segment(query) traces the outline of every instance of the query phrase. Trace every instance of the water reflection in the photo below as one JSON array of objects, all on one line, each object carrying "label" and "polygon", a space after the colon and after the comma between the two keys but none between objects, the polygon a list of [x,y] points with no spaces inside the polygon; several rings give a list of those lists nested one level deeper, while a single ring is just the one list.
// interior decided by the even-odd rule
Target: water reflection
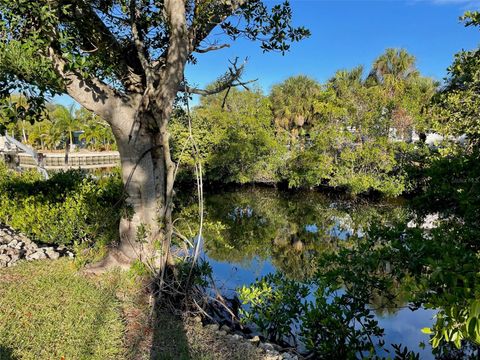
[{"label": "water reflection", "polygon": [[[207,196],[205,202],[205,219],[204,234],[206,255],[213,261],[233,264],[238,268],[246,269],[251,276],[242,276],[241,285],[253,281],[258,274],[249,270],[261,263],[267,262],[293,279],[304,280],[312,276],[316,269],[319,255],[326,252],[334,252],[340,247],[351,247],[362,237],[373,223],[379,226],[388,227],[404,220],[408,213],[407,209],[397,203],[381,202],[374,203],[358,200],[354,202],[341,198],[329,198],[319,193],[307,192],[283,193],[273,189],[257,188],[249,188]],[[191,236],[197,233],[197,205],[193,203],[179,209],[177,216],[181,219],[177,225],[180,231]]]},{"label": "water reflection", "polygon": [[[352,246],[358,238],[362,237],[372,223],[388,226],[406,217],[406,209],[393,203],[378,203],[374,204],[363,201],[352,202],[346,199],[338,198],[333,200],[319,193],[306,192],[284,193],[271,189],[250,188],[207,196],[205,203],[205,214],[206,218],[204,233],[206,253],[210,259],[222,262],[233,263],[245,268],[255,259],[271,262],[275,268],[295,279],[302,280],[312,275],[316,268],[316,260],[319,254],[330,251],[334,251],[340,246]],[[181,209],[179,217],[185,220],[177,225],[184,231],[194,233],[192,229],[196,222],[196,204]],[[188,228],[184,224],[190,220]]]},{"label": "water reflection", "polygon": [[[279,270],[293,280],[306,281],[317,272],[321,255],[337,253],[341,249],[355,248],[372,230],[372,226],[388,230],[400,223],[406,223],[411,214],[407,207],[398,202],[370,202],[359,200],[353,201],[339,197],[333,199],[319,193],[309,192],[286,193],[264,188],[246,188],[239,190],[210,195],[205,198],[205,224],[203,233],[205,253],[209,260],[219,287],[228,293],[245,284],[251,284],[255,279]],[[394,343],[400,343],[421,352],[422,358],[432,358],[427,335],[421,334],[420,328],[431,326],[434,311],[421,309],[413,312],[407,307],[409,295],[402,284],[394,281],[387,292],[373,292],[369,303],[386,333],[386,339]],[[178,209],[177,229],[193,237],[196,231],[198,206],[193,202]],[[380,259],[378,271],[388,275],[396,265]],[[419,350],[418,345],[421,340],[428,344],[425,350]],[[357,273],[361,277],[367,274]]]}]

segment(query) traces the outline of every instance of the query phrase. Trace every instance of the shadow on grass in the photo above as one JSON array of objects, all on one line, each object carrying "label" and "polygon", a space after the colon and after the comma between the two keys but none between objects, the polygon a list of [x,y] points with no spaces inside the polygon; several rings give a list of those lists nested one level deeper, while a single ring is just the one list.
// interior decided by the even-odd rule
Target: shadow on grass
[{"label": "shadow on grass", "polygon": [[150,360],[188,360],[192,359],[189,350],[189,346],[182,319],[172,314],[156,302],[154,307],[153,320],[154,327],[153,330],[152,344],[150,354]]},{"label": "shadow on grass", "polygon": [[5,347],[2,345],[0,345],[0,360],[17,360],[17,358],[13,356],[13,351],[11,348]]}]

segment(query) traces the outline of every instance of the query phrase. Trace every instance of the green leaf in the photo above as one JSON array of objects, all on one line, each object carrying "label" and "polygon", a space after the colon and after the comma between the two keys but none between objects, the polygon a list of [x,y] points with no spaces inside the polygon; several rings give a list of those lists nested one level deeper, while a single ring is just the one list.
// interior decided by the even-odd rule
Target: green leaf
[{"label": "green leaf", "polygon": [[476,317],[471,317],[467,319],[467,324],[466,322],[467,327],[467,331],[469,336],[471,337],[475,337],[476,334],[477,324],[478,321]]},{"label": "green leaf", "polygon": [[421,329],[422,333],[430,335],[431,334],[433,334],[433,332],[431,328],[425,327]]}]

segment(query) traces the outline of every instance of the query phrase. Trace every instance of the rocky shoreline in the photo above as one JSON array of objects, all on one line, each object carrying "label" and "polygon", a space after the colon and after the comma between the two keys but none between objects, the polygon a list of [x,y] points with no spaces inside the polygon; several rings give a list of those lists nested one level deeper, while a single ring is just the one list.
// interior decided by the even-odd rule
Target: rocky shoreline
[{"label": "rocky shoreline", "polygon": [[250,337],[243,333],[236,331],[225,325],[220,326],[219,324],[202,324],[202,321],[200,317],[196,317],[191,320],[198,324],[208,331],[215,334],[217,339],[221,339],[228,344],[229,347],[234,346],[235,348],[239,348],[246,353],[249,353],[255,349],[261,353],[263,360],[299,360],[304,358],[300,355],[289,352],[293,349],[285,349],[276,344],[263,341],[257,336]]},{"label": "rocky shoreline", "polygon": [[61,257],[74,257],[73,253],[63,246],[42,246],[37,244],[24,235],[14,230],[7,226],[0,224],[0,268],[9,267],[13,266],[18,262],[22,260],[28,260],[26,261],[49,259],[55,260]]}]

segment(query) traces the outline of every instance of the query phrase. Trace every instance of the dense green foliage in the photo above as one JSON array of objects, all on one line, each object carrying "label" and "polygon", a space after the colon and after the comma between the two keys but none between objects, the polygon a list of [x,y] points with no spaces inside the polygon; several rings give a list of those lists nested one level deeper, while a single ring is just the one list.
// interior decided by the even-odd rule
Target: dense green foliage
[{"label": "dense green foliage", "polygon": [[[413,204],[424,213],[440,212],[442,220],[438,229],[433,233],[432,252],[436,249],[438,257],[424,255],[430,271],[427,284],[436,291],[432,297],[423,287],[423,298],[427,305],[440,310],[433,328],[425,331],[432,334],[432,344],[442,352],[442,345],[453,344],[458,348],[471,341],[476,346],[480,346],[480,327],[478,267],[480,228],[478,220],[480,216],[480,168],[478,162],[480,151],[479,105],[478,100],[480,93],[478,88],[480,71],[480,49],[462,51],[455,56],[454,62],[449,69],[449,76],[446,87],[435,97],[434,105],[431,110],[434,115],[434,125],[444,134],[452,136],[467,135],[466,147],[453,143],[430,158],[424,169],[423,193],[416,198]],[[479,26],[480,12],[468,12],[463,18],[467,26]]]},{"label": "dense green foliage", "polygon": [[[270,258],[275,267],[285,275],[266,276],[251,286],[239,289],[239,294],[245,303],[244,320],[253,323],[270,339],[291,344],[300,341],[318,358],[330,358],[340,351],[348,358],[363,358],[367,353],[380,355],[382,348],[389,349],[390,344],[383,344],[383,331],[374,318],[375,313],[395,312],[398,307],[430,308],[438,311],[435,324],[425,332],[432,334],[432,344],[435,355],[446,356],[473,348],[476,355],[480,330],[478,308],[479,271],[478,258],[480,230],[478,226],[478,197],[474,192],[470,202],[463,201],[460,190],[473,185],[461,181],[448,189],[455,196],[450,200],[453,205],[442,212],[443,205],[431,200],[442,194],[438,190],[438,181],[428,183],[424,197],[412,205],[412,211],[382,223],[371,216],[353,221],[337,210],[319,211],[314,217],[306,218],[299,213],[296,223],[276,227],[277,234],[285,234],[287,229],[297,229],[294,234],[282,239],[277,235],[263,243],[261,235],[265,226],[268,230],[272,220],[265,215],[268,204],[265,200],[259,201],[260,207],[247,196],[243,205],[234,202],[233,208],[250,210],[239,219],[231,218],[231,212],[227,212],[221,232],[223,240],[231,245],[222,252],[222,242],[217,238],[207,246],[208,255],[222,259],[222,254],[253,253]],[[425,214],[439,212],[438,226],[432,229],[413,227],[412,222],[422,224]],[[351,229],[351,235],[340,241],[342,232],[337,230],[338,237],[335,242],[335,227]],[[321,224],[319,234],[313,232],[310,223]],[[237,235],[243,233],[251,239],[250,244]],[[462,350],[451,349],[450,342]],[[282,212],[282,207],[277,207],[275,215]],[[251,250],[252,245],[257,243],[257,250]],[[360,209],[350,209],[352,215]],[[305,211],[312,214],[307,204]]]},{"label": "dense green foliage", "polygon": [[122,186],[119,178],[115,176],[103,178],[97,181],[86,173],[76,170],[54,174],[49,180],[43,180],[38,172],[30,171],[21,174],[12,170],[8,170],[4,164],[0,162],[0,222],[7,224],[29,236],[34,240],[46,243],[69,245],[85,243],[92,243],[105,244],[114,241],[117,237],[118,224],[123,203]]},{"label": "dense green foliage", "polygon": [[[414,131],[425,131],[432,127],[431,115],[424,110],[435,92],[437,84],[430,79],[421,76],[415,66],[415,58],[402,50],[389,49],[376,59],[367,75],[362,67],[339,71],[323,85],[305,76],[296,76],[272,87],[270,94],[266,96],[258,89],[240,91],[234,88],[217,95],[203,97],[190,115],[182,108],[178,109],[171,123],[173,154],[175,160],[181,163],[180,177],[191,179],[197,150],[203,163],[204,175],[208,181],[230,183],[285,183],[292,188],[327,186],[346,189],[353,195],[373,190],[389,195],[398,195],[411,188],[406,176],[405,163],[418,149],[414,144],[408,144]],[[111,131],[103,120],[83,109],[77,111],[59,106],[47,108],[45,119],[31,124],[27,121],[8,122],[9,114],[3,115],[8,130],[33,146],[50,149],[60,148],[71,139],[73,130],[84,130],[82,137],[90,149],[110,149],[114,143]],[[192,135],[196,145],[195,150],[187,143]]]},{"label": "dense green foliage", "polygon": [[[447,141],[436,151],[418,151],[406,168],[418,194],[410,202],[412,210],[407,218],[401,219],[395,225],[374,224],[350,246],[341,247],[321,254],[316,272],[304,281],[309,291],[307,296],[298,284],[282,277],[259,279],[252,287],[241,289],[241,294],[250,307],[246,313],[246,319],[254,322],[268,335],[273,333],[269,326],[275,326],[275,336],[281,333],[284,340],[292,335],[284,330],[294,323],[303,323],[297,335],[316,357],[325,358],[334,356],[340,348],[348,352],[349,358],[363,358],[365,351],[375,352],[382,347],[381,332],[373,321],[370,308],[365,308],[365,304],[374,304],[379,295],[389,302],[397,303],[402,298],[413,310],[420,307],[437,310],[433,327],[422,330],[429,335],[434,354],[438,359],[477,358],[480,352],[479,266],[478,262],[480,230],[479,154],[478,78],[480,64],[478,49],[457,54],[446,86],[434,99],[430,124],[442,134],[454,136],[467,135],[466,146]],[[283,308],[294,307],[287,312],[291,317],[278,317],[283,323],[265,322],[278,307],[276,300],[282,297],[289,302]],[[479,13],[466,13],[467,25],[479,25]],[[431,227],[419,226],[432,213],[439,217]],[[290,291],[294,291],[305,300],[301,303]],[[260,294],[254,301],[251,295],[255,292]],[[355,323],[368,325],[360,328],[354,326]],[[378,345],[368,348],[376,340]],[[385,68],[396,68],[392,63]],[[338,335],[333,339],[328,336],[332,334]],[[340,293],[331,293],[338,288]],[[310,324],[318,324],[311,329]]]},{"label": "dense green foliage", "polygon": [[[208,181],[243,183],[286,183],[291,187],[311,187],[326,186],[345,189],[354,194],[376,191],[396,196],[407,190],[416,190],[408,211],[394,212],[388,207],[380,214],[357,202],[347,213],[338,200],[333,207],[310,195],[299,208],[285,196],[259,196],[256,190],[240,197],[233,193],[207,199],[203,236],[207,239],[206,250],[213,259],[236,261],[257,257],[270,260],[281,273],[269,275],[238,291],[246,306],[243,310],[243,321],[254,323],[265,336],[275,341],[296,345],[301,341],[314,358],[346,358],[381,357],[385,349],[393,352],[397,358],[414,359],[416,355],[399,346],[390,347],[383,340],[384,333],[374,316],[375,312],[390,311],[399,305],[436,309],[435,325],[423,331],[431,335],[431,344],[437,357],[478,356],[480,343],[479,223],[480,213],[479,118],[480,50],[463,51],[456,55],[446,86],[436,93],[438,84],[420,75],[415,66],[415,59],[403,50],[390,49],[376,59],[367,75],[361,67],[338,73],[324,85],[304,76],[292,77],[275,86],[267,97],[256,89],[250,92],[231,89],[219,95],[203,98],[190,114],[180,108],[171,125],[174,156],[186,170],[180,175],[188,177],[194,166],[193,157],[201,156]],[[60,173],[43,183],[35,173],[16,174],[0,167],[0,220],[43,242],[65,244],[110,241],[118,224],[122,188],[116,178],[97,181],[78,172]],[[174,231],[178,245],[198,236],[198,206],[181,206],[177,210]],[[410,144],[412,131],[423,132],[432,129],[449,136],[467,135],[466,146],[446,141],[438,149],[430,150],[423,143]],[[70,138],[75,125],[75,116],[67,109],[57,108],[52,114],[57,120],[49,127],[62,134],[59,139]],[[15,131],[34,144],[45,146],[52,141],[40,140],[46,130],[26,131],[28,124],[24,120]],[[432,229],[419,226],[430,214],[438,214],[438,221]],[[479,25],[479,13],[465,15],[467,25]],[[85,138],[97,139],[92,121],[92,133],[85,132]],[[185,145],[194,138],[195,148]],[[18,107],[22,115],[27,109]]]},{"label": "dense green foliage", "polygon": [[[223,96],[204,97],[199,107],[195,109],[192,131],[202,159],[207,178],[213,181],[245,183],[255,181],[275,182],[279,179],[273,175],[282,157],[282,149],[276,141],[271,123],[269,100],[263,96],[258,89],[251,92],[232,89],[228,100],[222,109]],[[192,167],[194,163],[190,152],[180,153],[189,135],[188,124],[188,117],[180,111],[178,116],[174,119],[171,125],[174,140],[173,145],[175,156],[183,166]]]},{"label": "dense green foliage", "polygon": [[[398,195],[408,188],[402,161],[406,152],[416,151],[414,146],[405,145],[404,141],[410,141],[413,131],[425,131],[428,122],[422,111],[436,91],[436,83],[430,79],[420,76],[415,67],[415,58],[404,51],[388,50],[374,62],[369,76],[364,76],[361,66],[350,71],[340,71],[324,85],[304,76],[292,77],[273,87],[269,96],[264,96],[258,89],[251,92],[232,89],[216,96],[202,98],[200,105],[194,108],[191,116],[192,132],[205,165],[207,180],[243,183],[250,182],[288,183],[289,187],[315,187],[323,185],[347,189],[354,194],[375,190],[390,195]],[[172,131],[174,135],[174,148],[179,159],[188,164],[191,152],[179,154],[188,136],[188,115],[180,111],[175,119]]]},{"label": "dense green foliage", "polygon": [[73,104],[68,108],[61,105],[57,105],[49,104],[40,115],[33,117],[28,111],[31,105],[28,103],[25,97],[16,95],[9,98],[10,106],[0,107],[0,133],[5,131],[12,136],[33,147],[40,150],[56,150],[65,148],[66,144],[73,144],[73,133],[81,131],[80,140],[84,140],[86,148],[93,150],[111,150],[116,148],[115,140],[111,129],[105,121],[95,114],[88,111],[84,108],[76,109]]},{"label": "dense green foliage", "polygon": [[[356,279],[354,283],[346,284],[333,278],[318,280],[313,283],[298,283],[280,274],[266,276],[251,286],[239,289],[239,294],[244,304],[249,304],[248,310],[243,311],[243,321],[255,323],[261,331],[271,339],[280,342],[291,339],[285,343],[298,345],[297,340],[301,339],[312,357],[319,359],[339,358],[344,359],[362,359],[369,358],[380,359],[389,358],[414,360],[419,359],[418,355],[399,345],[394,345],[389,349],[390,344],[386,345],[383,339],[384,331],[379,325],[369,304],[368,291],[373,284],[377,290],[384,290],[384,284],[377,282],[369,284],[370,278]],[[382,352],[391,352],[395,356],[381,357]]]},{"label": "dense green foliage", "polygon": [[[480,48],[468,51],[462,51],[456,54],[453,64],[448,68],[449,76],[446,87],[439,93],[435,100],[435,106],[431,109],[432,115],[436,121],[436,126],[439,131],[451,136],[460,136],[465,134],[468,137],[470,146],[478,146],[480,139],[480,99]],[[467,12],[463,18],[467,26],[480,26],[480,24],[478,12]]]},{"label": "dense green foliage", "polygon": [[[421,132],[432,128],[431,114],[424,110],[435,93],[437,85],[433,80],[421,76],[415,65],[415,58],[404,50],[389,49],[374,61],[369,72],[365,75],[362,67],[338,71],[327,83],[321,84],[305,76],[292,77],[272,87],[268,97],[259,90],[243,91],[232,88],[217,95],[202,97],[199,105],[192,109],[191,118],[183,108],[179,108],[171,123],[173,153],[174,159],[182,163],[180,177],[191,179],[197,150],[202,161],[206,179],[211,182],[238,183],[286,183],[291,188],[327,186],[344,189],[353,194],[375,191],[394,196],[410,189],[411,185],[406,177],[405,163],[417,150],[414,145],[408,144],[414,131]],[[114,146],[112,132],[103,120],[83,109],[75,112],[60,106],[46,109],[45,120],[29,124],[28,106],[17,103],[17,109],[24,109],[17,114],[11,114],[12,107],[5,108],[4,121],[9,131],[34,146],[49,149],[60,148],[71,139],[73,130],[84,130],[82,137],[90,149],[109,149]],[[187,143],[190,137],[189,121],[196,146],[196,151]],[[8,122],[13,117],[22,121]]]}]

